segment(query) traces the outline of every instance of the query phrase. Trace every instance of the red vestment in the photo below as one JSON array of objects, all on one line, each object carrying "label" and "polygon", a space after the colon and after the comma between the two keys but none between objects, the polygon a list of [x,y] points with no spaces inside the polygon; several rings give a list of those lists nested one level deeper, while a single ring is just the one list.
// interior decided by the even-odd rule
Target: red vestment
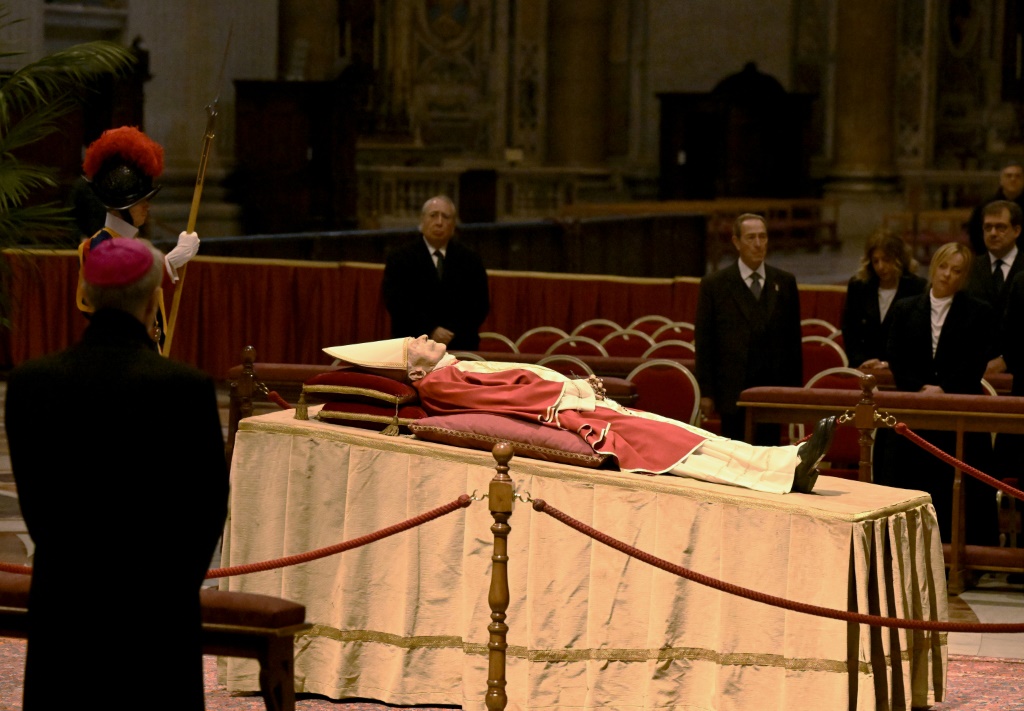
[{"label": "red vestment", "polygon": [[512,369],[494,373],[464,372],[453,366],[436,369],[414,383],[424,409],[431,414],[486,413],[510,416],[578,433],[598,453],[614,455],[622,470],[658,474],[667,472],[693,453],[707,438],[670,422],[645,418],[640,411],[621,411],[600,407],[592,412],[556,409],[567,383],[547,380],[526,369]]}]

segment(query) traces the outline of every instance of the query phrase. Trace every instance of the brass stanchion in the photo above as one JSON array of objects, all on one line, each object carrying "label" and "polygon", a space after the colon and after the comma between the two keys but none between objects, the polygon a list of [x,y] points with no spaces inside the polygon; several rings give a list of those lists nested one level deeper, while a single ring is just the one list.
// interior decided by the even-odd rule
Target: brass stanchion
[{"label": "brass stanchion", "polygon": [[876,385],[876,378],[872,375],[862,375],[860,379],[861,391],[861,398],[855,409],[853,420],[853,425],[859,432],[859,441],[860,453],[858,479],[863,482],[872,482],[872,449],[874,440],[872,434],[876,426],[875,421],[876,406],[872,395]]},{"label": "brass stanchion", "polygon": [[502,711],[507,705],[506,685],[506,656],[508,627],[505,623],[507,609],[510,601],[507,566],[508,562],[507,547],[507,538],[511,528],[508,522],[513,510],[514,489],[512,480],[508,474],[508,464],[513,455],[512,446],[505,441],[494,446],[492,453],[497,463],[495,477],[490,481],[488,498],[491,513],[495,523],[490,527],[494,537],[491,581],[488,598],[491,614],[491,622],[488,626],[489,636],[489,665],[485,706],[491,711]]}]

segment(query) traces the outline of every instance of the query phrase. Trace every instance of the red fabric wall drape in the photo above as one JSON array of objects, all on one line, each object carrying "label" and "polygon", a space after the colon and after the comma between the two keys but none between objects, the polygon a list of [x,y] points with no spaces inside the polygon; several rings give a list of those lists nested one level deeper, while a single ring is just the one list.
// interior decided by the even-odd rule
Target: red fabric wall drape
[{"label": "red fabric wall drape", "polygon": [[[240,360],[242,347],[253,345],[259,362],[326,363],[331,359],[320,351],[324,347],[389,337],[389,320],[379,292],[384,268],[376,264],[260,260],[236,258],[199,257],[189,262],[170,357],[193,364],[220,379]],[[652,314],[693,322],[700,280],[696,278],[655,279],[493,271],[490,275],[491,312],[482,328],[515,338],[533,325],[553,325],[570,332],[576,325],[591,318],[606,318],[625,326],[640,316]],[[12,328],[0,345],[1,363],[10,367],[27,359],[67,347],[78,339],[87,322],[74,305],[78,266],[74,251],[5,251],[4,256],[11,266]],[[819,317],[838,325],[846,290],[842,287],[803,286],[800,292],[802,317]]]}]

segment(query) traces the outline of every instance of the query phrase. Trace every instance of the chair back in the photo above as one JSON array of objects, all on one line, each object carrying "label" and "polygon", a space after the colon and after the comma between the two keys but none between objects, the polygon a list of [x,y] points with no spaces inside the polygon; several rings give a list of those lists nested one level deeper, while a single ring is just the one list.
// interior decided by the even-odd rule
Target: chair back
[{"label": "chair back", "polygon": [[690,424],[695,424],[698,416],[700,400],[700,390],[696,379],[690,370],[675,361],[663,359],[651,359],[639,365],[627,376],[627,380],[635,385],[637,392],[636,409],[647,411]]},{"label": "chair back", "polygon": [[486,361],[486,358],[477,353],[468,351],[449,351],[448,353],[460,360],[467,361]]},{"label": "chair back", "polygon": [[520,353],[545,354],[553,343],[568,336],[562,329],[548,326],[539,326],[526,331],[516,340],[515,344]]},{"label": "chair back", "polygon": [[653,314],[640,317],[631,322],[626,328],[632,330],[638,330],[653,336],[654,332],[663,326],[673,322],[667,317]]},{"label": "chair back", "polygon": [[584,362],[575,356],[566,354],[555,354],[546,356],[538,360],[537,364],[550,368],[568,377],[575,378],[584,378],[594,374],[592,369]]},{"label": "chair back", "polygon": [[830,368],[841,367],[848,367],[849,363],[845,353],[833,340],[820,336],[805,336],[801,340],[803,367],[803,380],[806,385],[814,375]]},{"label": "chair back", "polygon": [[830,338],[835,334],[841,331],[831,323],[825,320],[816,318],[807,318],[800,321],[801,331],[802,336],[818,336]]},{"label": "chair back", "polygon": [[[853,426],[841,425],[837,429],[829,451],[824,459],[830,463],[828,475],[857,480],[859,473],[860,447],[858,430]],[[865,375],[858,370],[847,367],[834,367],[823,370],[811,377],[803,387],[807,388],[860,390],[861,378]],[[793,440],[802,438],[805,425],[800,425],[800,434]],[[813,427],[815,423],[805,423],[809,427]]]},{"label": "chair back", "polygon": [[610,333],[621,330],[621,326],[615,322],[607,319],[601,319],[591,319],[580,324],[569,334],[583,336],[599,341]]},{"label": "chair back", "polygon": [[600,342],[610,356],[641,357],[655,342],[647,334],[640,331],[623,329],[606,335]]},{"label": "chair back", "polygon": [[695,347],[692,343],[680,340],[666,340],[655,343],[641,356],[645,358],[695,359]]},{"label": "chair back", "polygon": [[680,340],[690,342],[694,340],[695,327],[693,323],[682,321],[674,321],[660,327],[652,334],[652,338],[655,342],[659,342],[663,340]]},{"label": "chair back", "polygon": [[485,352],[520,353],[514,341],[501,333],[493,332],[481,332],[479,335],[480,343],[478,349]]},{"label": "chair back", "polygon": [[566,336],[551,344],[544,355],[550,355],[559,354],[579,356],[582,355],[607,357],[609,355],[602,345],[593,339],[583,336]]}]

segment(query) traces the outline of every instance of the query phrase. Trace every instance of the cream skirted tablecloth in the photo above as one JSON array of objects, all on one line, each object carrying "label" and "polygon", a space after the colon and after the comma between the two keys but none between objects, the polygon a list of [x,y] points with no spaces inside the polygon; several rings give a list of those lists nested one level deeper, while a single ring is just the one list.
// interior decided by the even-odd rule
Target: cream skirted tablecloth
[{"label": "cream skirted tablecloth", "polygon": [[[508,709],[713,709],[717,711],[908,708],[942,700],[946,673],[946,635],[872,628],[783,610],[711,590],[629,558],[520,503],[512,514],[509,540]],[[521,490],[612,536],[692,570],[765,593],[832,608],[924,619],[948,618],[943,561],[934,510],[926,494],[822,476],[813,495],[772,495],[680,478],[601,471],[514,458],[509,472]],[[407,532],[325,560],[223,580],[227,589],[275,595],[304,603],[313,629],[295,641],[295,690],[335,697],[367,697],[393,704],[455,704],[482,711],[487,680],[488,598],[493,522],[485,500]],[[234,450],[230,514],[223,547],[223,565],[251,563],[316,549],[373,532],[472,492],[485,493],[495,470],[491,454],[298,419],[287,411],[243,420]],[[259,689],[256,662],[221,658],[221,676],[231,691]]]}]

